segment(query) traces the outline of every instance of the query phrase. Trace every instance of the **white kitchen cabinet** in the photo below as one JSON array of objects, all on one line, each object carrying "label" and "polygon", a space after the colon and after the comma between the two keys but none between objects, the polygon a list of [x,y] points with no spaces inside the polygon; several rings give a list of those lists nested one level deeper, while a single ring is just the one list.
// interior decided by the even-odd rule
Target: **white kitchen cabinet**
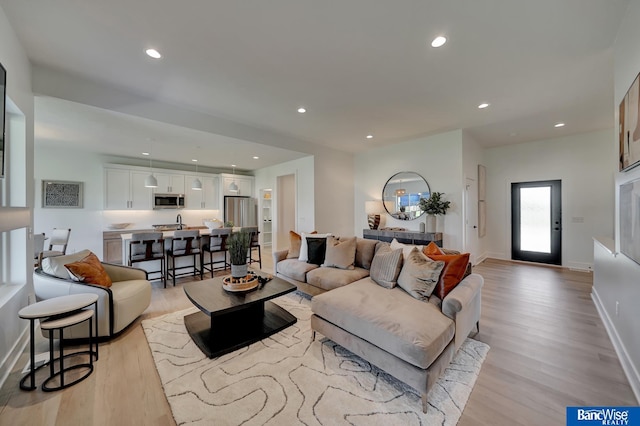
[{"label": "white kitchen cabinet", "polygon": [[185,194],[185,174],[154,173],[155,176],[158,182],[158,187],[154,189],[154,193],[158,193]]},{"label": "white kitchen cabinet", "polygon": [[186,209],[200,209],[215,210],[219,209],[219,180],[217,176],[198,176],[202,184],[202,190],[195,190],[191,189],[192,183],[196,176],[187,175],[185,178],[186,188],[187,186],[185,205]]},{"label": "white kitchen cabinet", "polygon": [[[243,196],[253,196],[253,189],[254,179],[252,176],[232,175],[227,175],[223,177],[223,195],[227,195],[234,196],[232,195]],[[238,187],[238,191],[234,192],[230,191],[229,188],[232,182],[235,182]]]},{"label": "white kitchen cabinet", "polygon": [[151,189],[144,186],[144,182],[148,174],[144,172],[117,168],[105,168],[105,197],[104,208],[107,210],[123,210],[127,209],[142,210],[146,210],[151,209]]}]

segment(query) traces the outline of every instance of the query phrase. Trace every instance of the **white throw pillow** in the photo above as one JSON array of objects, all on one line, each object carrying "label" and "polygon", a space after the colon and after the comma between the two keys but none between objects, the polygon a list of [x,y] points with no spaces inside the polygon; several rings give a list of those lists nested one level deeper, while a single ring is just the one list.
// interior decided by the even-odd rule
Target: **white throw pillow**
[{"label": "white throw pillow", "polygon": [[302,232],[301,235],[301,240],[300,255],[298,259],[299,260],[304,262],[308,262],[308,250],[307,237],[318,238],[325,238],[332,235],[331,233],[321,234],[313,234]]},{"label": "white throw pillow", "polygon": [[424,246],[422,245],[414,245],[401,243],[399,242],[394,238],[390,244],[392,250],[395,250],[401,248],[403,251],[403,259],[407,259],[409,255],[414,247],[418,249],[421,253],[423,250]]},{"label": "white throw pillow", "polygon": [[83,259],[91,253],[91,250],[86,249],[79,252],[67,255],[43,258],[41,268],[44,273],[65,279],[69,279],[69,272],[64,265],[70,263],[77,262]]}]

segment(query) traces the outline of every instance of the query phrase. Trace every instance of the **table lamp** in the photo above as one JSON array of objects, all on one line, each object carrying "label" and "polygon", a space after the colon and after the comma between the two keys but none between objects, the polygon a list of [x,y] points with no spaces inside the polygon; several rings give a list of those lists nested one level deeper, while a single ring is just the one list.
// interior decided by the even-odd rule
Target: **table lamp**
[{"label": "table lamp", "polygon": [[373,230],[378,229],[380,223],[381,217],[380,213],[384,212],[384,207],[381,200],[374,200],[370,201],[365,201],[365,211],[367,215],[369,228]]}]

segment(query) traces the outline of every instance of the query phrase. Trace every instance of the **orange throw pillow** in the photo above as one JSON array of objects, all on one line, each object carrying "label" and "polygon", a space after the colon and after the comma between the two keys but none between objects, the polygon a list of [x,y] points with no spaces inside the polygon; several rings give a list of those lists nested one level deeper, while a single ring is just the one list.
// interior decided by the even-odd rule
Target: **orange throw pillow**
[{"label": "orange throw pillow", "polygon": [[109,276],[103,267],[100,261],[95,254],[91,253],[79,261],[63,265],[70,271],[71,274],[81,282],[100,285],[106,287],[111,287],[112,282]]},{"label": "orange throw pillow", "polygon": [[[295,258],[299,258],[300,254],[301,244],[301,235],[294,231],[290,230],[289,234],[290,242],[290,246],[289,250],[287,254],[287,259]],[[310,233],[313,234],[317,234],[317,230]]]},{"label": "orange throw pillow", "polygon": [[434,255],[443,255],[445,254],[436,243],[432,241],[428,245],[423,248],[423,254],[427,256]]},{"label": "orange throw pillow", "polygon": [[470,255],[468,252],[460,255],[429,255],[428,257],[435,261],[444,261],[445,265],[439,281],[434,292],[442,301],[450,291],[451,292],[460,282],[464,278]]}]

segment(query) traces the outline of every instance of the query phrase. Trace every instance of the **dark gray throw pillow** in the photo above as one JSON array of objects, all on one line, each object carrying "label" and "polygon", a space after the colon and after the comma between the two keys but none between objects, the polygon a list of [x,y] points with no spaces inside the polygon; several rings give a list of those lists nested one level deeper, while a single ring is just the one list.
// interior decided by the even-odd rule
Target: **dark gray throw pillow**
[{"label": "dark gray throw pillow", "polygon": [[319,238],[307,237],[308,253],[308,259],[307,263],[319,265],[323,264],[325,259],[326,249],[326,238]]}]

